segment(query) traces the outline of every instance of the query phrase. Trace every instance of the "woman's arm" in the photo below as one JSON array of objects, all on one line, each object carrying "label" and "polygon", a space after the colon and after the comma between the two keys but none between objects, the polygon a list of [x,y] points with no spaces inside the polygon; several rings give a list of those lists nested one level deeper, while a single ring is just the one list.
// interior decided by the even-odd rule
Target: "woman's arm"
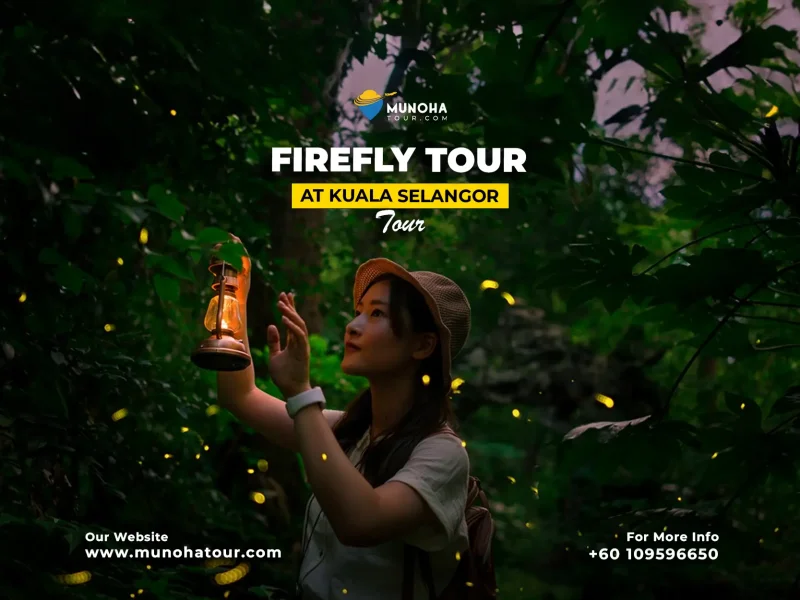
[{"label": "woman's arm", "polygon": [[[252,362],[245,370],[233,372],[217,372],[217,392],[219,404],[233,413],[237,418],[263,435],[274,443],[293,451],[297,451],[298,447],[292,420],[287,414],[285,402],[256,388],[254,368]],[[237,276],[238,285],[236,295],[240,310],[242,325],[240,329],[234,333],[234,337],[242,340],[247,353],[250,354],[250,346],[247,331],[247,303],[251,279],[252,263],[245,249],[242,259],[242,267]],[[280,336],[275,325],[268,327],[268,339],[270,358],[270,373],[274,381],[277,374],[292,376],[292,363],[286,353],[281,350]],[[341,411],[325,410],[323,412],[331,428],[341,415]],[[288,295],[284,293],[280,295],[280,299],[289,303],[294,308],[294,294]],[[228,234],[234,243],[241,244],[241,240],[232,234]]]},{"label": "woman's arm", "polygon": [[[217,391],[219,404],[233,413],[237,418],[263,435],[272,442],[293,451],[298,450],[293,421],[288,415],[284,401],[263,391],[256,387],[254,370],[252,362],[245,370],[232,372],[219,372],[217,376]],[[246,310],[242,310],[243,329],[235,334],[238,339],[242,339],[249,355],[250,349],[246,321]]]},{"label": "woman's arm", "polygon": [[373,546],[405,535],[424,525],[440,527],[440,522],[431,508],[413,488],[399,481],[390,481],[375,489],[353,465],[338,443],[319,406],[315,404],[302,409],[295,417],[294,425],[309,484],[339,541],[344,545],[362,547]]},{"label": "woman's arm", "polygon": [[[417,491],[405,483],[396,481],[374,488],[355,467],[340,446],[319,405],[313,404],[300,410],[294,417],[294,429],[310,486],[339,541],[348,546],[371,546],[397,538],[426,524],[435,526],[439,521],[432,509]],[[287,347],[298,364],[308,363],[310,352],[307,327],[294,307],[281,301],[278,305],[283,315],[283,319],[293,339]],[[281,390],[289,396],[310,388],[307,377],[307,368],[303,366],[298,368],[281,382]]]}]

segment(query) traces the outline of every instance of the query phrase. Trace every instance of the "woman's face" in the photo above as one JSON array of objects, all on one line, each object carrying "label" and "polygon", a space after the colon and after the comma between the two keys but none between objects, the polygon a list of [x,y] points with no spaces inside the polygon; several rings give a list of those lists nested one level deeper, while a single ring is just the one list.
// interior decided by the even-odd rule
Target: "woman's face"
[{"label": "woman's face", "polygon": [[404,310],[404,335],[399,339],[392,330],[390,316],[390,282],[380,281],[373,284],[367,291],[356,308],[355,317],[346,327],[345,338],[345,351],[341,366],[346,374],[367,377],[401,372],[412,366],[415,360],[420,360],[432,352],[436,337],[431,334],[423,335],[411,334],[410,315]]}]

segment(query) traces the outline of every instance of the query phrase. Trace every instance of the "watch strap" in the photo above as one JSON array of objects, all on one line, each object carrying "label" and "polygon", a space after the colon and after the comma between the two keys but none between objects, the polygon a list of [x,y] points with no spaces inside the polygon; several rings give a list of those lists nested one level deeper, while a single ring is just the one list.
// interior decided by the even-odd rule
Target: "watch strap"
[{"label": "watch strap", "polygon": [[324,410],[326,404],[325,397],[320,387],[316,387],[291,397],[286,400],[286,408],[289,415],[293,420],[299,411],[312,404],[319,403]]}]

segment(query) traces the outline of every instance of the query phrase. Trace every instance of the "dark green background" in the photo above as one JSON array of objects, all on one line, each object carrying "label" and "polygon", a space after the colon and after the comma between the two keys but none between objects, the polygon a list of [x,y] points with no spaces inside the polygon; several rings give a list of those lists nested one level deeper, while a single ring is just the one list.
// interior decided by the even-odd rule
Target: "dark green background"
[{"label": "dark green background", "polygon": [[[781,28],[764,0],[740,2],[707,22],[686,3],[637,1],[379,2],[262,2],[91,0],[48,4],[10,0],[0,3],[0,221],[2,272],[0,447],[0,597],[125,599],[131,594],[168,599],[269,597],[272,586],[290,588],[307,491],[296,456],[278,450],[220,411],[215,413],[215,378],[189,363],[209,297],[208,250],[232,231],[242,238],[256,264],[248,315],[259,385],[268,390],[264,345],[277,291],[295,289],[314,335],[312,374],[335,408],[343,406],[363,384],[339,373],[339,345],[349,315],[352,280],[357,264],[378,255],[451,276],[466,290],[473,307],[473,334],[455,372],[466,381],[455,398],[474,472],[487,486],[498,528],[495,550],[500,598],[661,599],[701,593],[729,598],[794,598],[800,593],[798,329],[800,250],[797,96],[785,82],[798,76],[796,33]],[[520,147],[528,152],[527,173],[509,178],[431,174],[417,161],[407,175],[277,176],[269,169],[269,148],[280,145],[328,145],[334,136],[378,146]],[[372,211],[290,211],[290,182],[509,181],[512,194],[508,211],[409,211],[427,222],[424,233],[383,235]],[[170,534],[170,546],[280,548],[283,559],[252,562],[245,578],[223,587],[200,561],[86,560],[84,532],[149,531]],[[370,54],[394,64],[383,92],[399,89],[407,102],[446,102],[448,122],[394,128],[345,119],[341,81]],[[587,549],[625,546],[626,531],[714,532],[720,536],[714,562],[598,560]],[[624,106],[603,124],[595,121],[597,99],[631,85],[645,85],[647,104]],[[710,56],[699,43],[703,33],[719,26],[735,32],[722,52]],[[590,422],[638,420],[625,427],[567,431]],[[93,578],[82,585],[63,585],[56,576],[87,570]],[[625,62],[645,70],[640,82],[612,75]],[[726,73],[740,82],[726,87],[713,82]],[[595,393],[615,399],[611,409],[594,400]],[[268,497],[260,506],[249,499],[255,490]],[[498,281],[499,289],[480,290],[484,280]],[[227,244],[224,254],[236,262],[237,248]]]}]

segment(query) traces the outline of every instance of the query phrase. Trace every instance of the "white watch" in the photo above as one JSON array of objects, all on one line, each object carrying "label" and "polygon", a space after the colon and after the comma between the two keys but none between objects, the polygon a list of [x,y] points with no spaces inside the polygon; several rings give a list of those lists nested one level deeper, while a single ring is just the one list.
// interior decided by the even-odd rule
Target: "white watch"
[{"label": "white watch", "polygon": [[286,408],[289,415],[293,420],[299,411],[312,404],[319,403],[324,410],[326,404],[324,395],[320,387],[316,387],[289,398],[286,401]]}]

